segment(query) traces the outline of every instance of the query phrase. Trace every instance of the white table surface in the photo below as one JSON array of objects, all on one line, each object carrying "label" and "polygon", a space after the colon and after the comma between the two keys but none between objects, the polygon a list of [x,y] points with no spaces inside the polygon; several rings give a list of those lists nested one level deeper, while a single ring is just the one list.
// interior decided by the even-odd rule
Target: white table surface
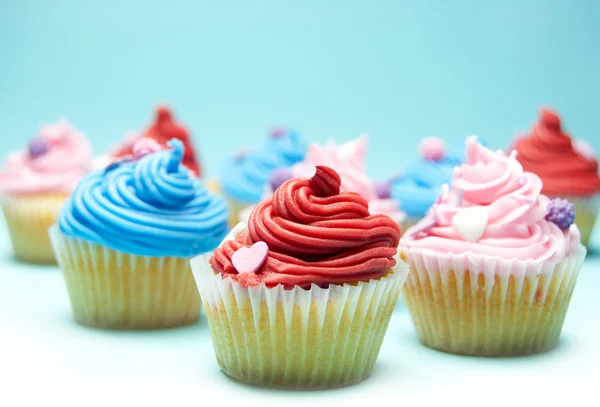
[{"label": "white table surface", "polygon": [[95,330],[80,326],[73,321],[64,283],[59,268],[27,265],[13,261],[4,224],[0,228],[0,319],[4,326],[0,335],[0,406],[22,405],[9,402],[15,395],[21,400],[50,400],[99,402],[103,400],[119,405],[127,400],[143,400],[157,403],[178,400],[193,400],[193,405],[238,405],[344,404],[373,403],[380,405],[399,405],[409,400],[444,401],[451,404],[481,404],[496,400],[526,398],[538,401],[563,398],[574,402],[584,394],[592,394],[586,405],[599,405],[596,390],[600,384],[600,252],[591,250],[580,275],[558,349],[546,354],[515,358],[480,358],[449,355],[425,348],[417,339],[406,309],[401,303],[396,309],[375,368],[371,376],[361,384],[341,389],[324,391],[285,391],[256,388],[232,381],[220,371],[215,359],[205,317],[191,327],[153,332],[122,332]]}]

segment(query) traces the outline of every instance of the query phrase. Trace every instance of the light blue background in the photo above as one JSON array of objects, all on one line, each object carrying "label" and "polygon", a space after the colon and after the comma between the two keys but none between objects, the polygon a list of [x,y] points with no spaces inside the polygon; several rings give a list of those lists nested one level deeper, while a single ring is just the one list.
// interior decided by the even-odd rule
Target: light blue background
[{"label": "light blue background", "polygon": [[148,125],[155,103],[167,102],[175,108],[177,116],[191,128],[210,173],[214,173],[220,161],[242,145],[259,143],[270,127],[281,124],[296,127],[308,140],[349,139],[364,131],[370,133],[369,171],[380,177],[400,170],[403,161],[415,155],[420,137],[436,134],[457,142],[467,135],[477,133],[495,147],[505,147],[516,130],[529,128],[541,104],[551,104],[561,112],[567,127],[577,137],[587,139],[599,151],[600,31],[600,2],[594,0],[462,1],[323,1],[150,1],[4,0],[0,2],[0,154],[22,147],[41,122],[52,121],[63,115],[88,134],[99,153],[127,132]]}]

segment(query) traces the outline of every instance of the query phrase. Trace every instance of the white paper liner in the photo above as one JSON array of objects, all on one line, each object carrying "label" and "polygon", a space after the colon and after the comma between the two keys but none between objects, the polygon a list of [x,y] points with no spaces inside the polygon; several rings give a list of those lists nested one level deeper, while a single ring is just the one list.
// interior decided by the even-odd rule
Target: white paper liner
[{"label": "white paper liner", "polygon": [[547,261],[543,263],[532,260],[523,261],[486,257],[468,253],[457,255],[441,255],[428,250],[415,250],[401,251],[401,256],[409,262],[411,272],[404,287],[404,298],[421,341],[431,347],[452,353],[495,356],[537,353],[551,349],[557,345],[572,293],[586,253],[585,247],[581,244],[577,251],[560,262]]},{"label": "white paper liner", "polygon": [[62,206],[67,198],[67,196],[54,195],[40,196],[2,196],[2,207],[11,239],[11,243],[16,257],[20,260],[35,263],[55,264],[56,261],[48,233],[48,228],[56,222]]},{"label": "white paper liner", "polygon": [[[375,363],[395,305],[408,272],[408,266],[401,260],[391,273],[381,279],[355,284],[333,285],[326,289],[314,285],[309,289],[295,288],[287,291],[280,285],[271,289],[263,285],[246,288],[233,280],[214,273],[208,262],[210,254],[191,259],[192,268],[205,307],[218,363],[226,374],[244,382],[263,386],[289,388],[331,388],[355,383],[367,377]],[[226,240],[236,236],[246,227],[242,224],[233,230]]]},{"label": "white paper liner", "polygon": [[59,266],[63,272],[75,320],[81,324],[94,327],[113,329],[159,329],[189,324],[197,320],[199,316],[201,301],[187,259],[167,257],[138,256],[118,251],[80,239],[68,237],[61,232],[56,225],[49,230]]}]

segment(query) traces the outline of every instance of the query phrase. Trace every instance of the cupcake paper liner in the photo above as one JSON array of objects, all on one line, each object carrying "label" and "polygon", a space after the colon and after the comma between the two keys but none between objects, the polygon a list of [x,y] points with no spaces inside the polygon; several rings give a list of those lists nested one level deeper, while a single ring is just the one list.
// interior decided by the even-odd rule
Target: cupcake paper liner
[{"label": "cupcake paper liner", "polygon": [[155,257],[134,255],[118,251],[80,239],[70,237],[63,234],[55,225],[49,230],[58,262],[63,272],[75,320],[82,325],[100,328],[115,329],[156,329],[187,325],[197,320],[200,312],[201,302],[187,259],[172,257]]},{"label": "cupcake paper liner", "polygon": [[588,246],[596,221],[600,206],[600,194],[590,197],[560,196],[560,198],[567,199],[574,204],[576,212],[575,224],[578,226],[581,234],[581,242],[584,246]]},{"label": "cupcake paper liner", "polygon": [[295,288],[287,291],[280,285],[271,289],[263,285],[245,288],[235,281],[214,273],[208,262],[210,255],[195,257],[191,263],[206,312],[218,364],[227,375],[244,382],[262,386],[284,388],[328,388],[344,386],[361,381],[369,375],[375,363],[395,305],[408,272],[408,266],[402,262],[386,276],[376,280],[354,284],[333,285],[326,289],[314,285],[309,289]]},{"label": "cupcake paper liner", "polygon": [[411,271],[404,288],[404,297],[420,340],[427,346],[450,353],[485,356],[505,356],[530,354],[549,350],[557,346],[576,280],[586,254],[585,246],[580,245],[577,251],[561,262],[538,262],[488,258],[471,254],[449,255],[437,255],[432,252],[414,250],[400,255],[409,262]]},{"label": "cupcake paper liner", "polygon": [[48,233],[49,227],[56,223],[59,213],[67,197],[66,195],[44,195],[40,196],[7,196],[2,198],[2,208],[9,232],[14,253],[16,258],[26,262],[48,264],[55,264],[56,260],[54,254]]}]

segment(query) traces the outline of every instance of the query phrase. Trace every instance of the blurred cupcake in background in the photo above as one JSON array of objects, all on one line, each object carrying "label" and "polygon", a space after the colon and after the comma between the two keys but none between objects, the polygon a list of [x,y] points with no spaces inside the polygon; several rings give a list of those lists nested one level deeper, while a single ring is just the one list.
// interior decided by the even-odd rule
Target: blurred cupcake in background
[{"label": "blurred cupcake in background", "polygon": [[92,167],[92,149],[84,135],[65,120],[60,120],[55,124],[43,125],[36,136],[30,141],[25,151],[11,154],[6,158],[0,173],[0,197],[15,256],[19,260],[36,263],[56,263],[47,229],[56,222],[61,207],[79,181]]},{"label": "blurred cupcake in background", "polygon": [[391,198],[395,200],[406,214],[406,220],[402,226],[405,230],[423,218],[440,193],[442,185],[450,183],[455,166],[460,165],[464,159],[463,147],[448,151],[442,138],[434,137],[429,137],[422,140],[419,147],[420,159],[409,164],[398,178],[393,180],[390,187]]},{"label": "blurred cupcake in background", "polygon": [[191,175],[198,177],[202,177],[202,166],[197,155],[191,135],[185,127],[176,121],[170,109],[164,106],[160,106],[156,110],[154,122],[146,129],[141,132],[130,132],[125,135],[120,144],[104,155],[96,158],[96,168],[104,168],[115,160],[133,154],[133,148],[137,141],[143,138],[151,139],[157,142],[161,147],[166,148],[169,141],[175,138],[180,140],[185,145],[185,151],[183,159],[183,165],[191,171]]},{"label": "blurred cupcake in background", "polygon": [[276,170],[290,167],[304,159],[307,149],[306,145],[295,131],[280,129],[276,129],[271,132],[270,136],[266,142],[255,148],[247,150],[242,150],[226,161],[222,169],[218,181],[220,193],[227,199],[230,215],[230,225],[234,226],[238,223],[240,212],[249,206],[259,203],[265,192],[272,174]]},{"label": "blurred cupcake in background", "polygon": [[367,200],[358,194],[341,192],[341,177],[331,168],[319,166],[311,179],[290,179],[277,188],[273,196],[257,205],[247,224],[238,224],[214,253],[196,257],[190,261],[206,312],[217,362],[226,374],[243,382],[264,386],[284,388],[332,388],[356,383],[366,378],[373,369],[393,311],[408,271],[407,265],[397,259],[397,247],[401,234],[398,224],[387,216],[370,214]]},{"label": "blurred cupcake in background", "polygon": [[[366,173],[365,163],[368,146],[368,139],[365,134],[355,139],[339,145],[332,140],[322,145],[314,143],[309,145],[305,159],[289,168],[278,169],[273,172],[267,185],[262,199],[271,198],[276,188],[286,181],[293,178],[309,178],[314,175],[317,166],[328,166],[337,172],[341,179],[341,192],[357,192],[369,202],[369,209],[372,214],[382,214],[387,215],[400,225],[405,220],[405,215],[396,201],[390,198],[390,182],[376,182],[369,178]],[[247,222],[254,205],[246,208],[240,212],[240,220]]]},{"label": "blurred cupcake in background", "polygon": [[425,345],[450,353],[486,356],[505,356],[531,354],[551,350],[557,345],[577,278],[587,251],[580,243],[580,232],[574,223],[576,209],[567,200],[551,199],[541,194],[542,182],[537,175],[524,171],[514,154],[507,156],[501,151],[493,152],[484,147],[472,136],[466,143],[466,162],[455,170],[450,189],[445,189],[423,220],[406,232],[399,244],[400,257],[409,263],[411,270],[404,289],[404,298],[420,339]]},{"label": "blurred cupcake in background", "polygon": [[62,209],[57,225],[51,228],[50,233],[59,265],[63,272],[75,320],[81,324],[95,327],[115,329],[154,329],[185,325],[197,320],[200,310],[200,299],[189,265],[189,257],[214,250],[229,231],[227,223],[228,213],[224,200],[208,193],[201,183],[183,164],[185,146],[179,139],[170,140],[167,151],[153,139],[144,138],[137,141],[132,150],[133,156],[126,156],[102,170],[95,171],[82,180]]},{"label": "blurred cupcake in background", "polygon": [[587,246],[593,230],[600,205],[600,178],[598,174],[598,162],[589,144],[582,141],[575,141],[562,129],[560,117],[550,109],[545,108],[541,110],[539,119],[529,133],[518,138],[513,147],[518,152],[517,159],[525,170],[537,174],[543,181],[543,193],[550,197],[566,198],[575,205],[577,217],[575,221],[581,232],[582,243]]}]

